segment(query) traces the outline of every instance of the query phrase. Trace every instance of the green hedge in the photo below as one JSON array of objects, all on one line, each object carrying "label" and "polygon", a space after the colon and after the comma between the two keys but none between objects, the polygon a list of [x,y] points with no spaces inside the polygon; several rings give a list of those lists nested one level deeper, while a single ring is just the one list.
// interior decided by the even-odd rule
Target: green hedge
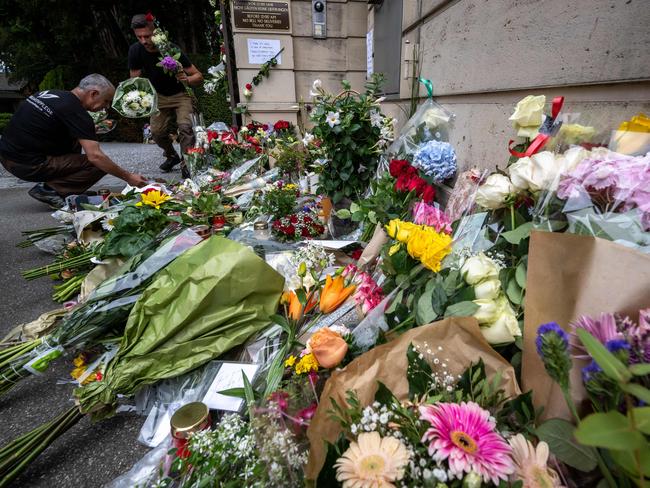
[{"label": "green hedge", "polygon": [[9,113],[0,113],[0,135],[2,134],[6,126],[8,125],[9,121],[13,114]]}]

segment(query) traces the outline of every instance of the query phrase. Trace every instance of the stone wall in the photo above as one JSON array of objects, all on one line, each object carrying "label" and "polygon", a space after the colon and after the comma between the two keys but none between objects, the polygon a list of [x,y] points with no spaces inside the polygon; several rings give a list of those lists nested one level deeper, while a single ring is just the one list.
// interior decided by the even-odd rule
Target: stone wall
[{"label": "stone wall", "polygon": [[[454,112],[457,116],[452,138],[458,152],[461,168],[476,166],[491,168],[508,160],[507,141],[515,135],[507,120],[515,103],[528,94],[545,94],[548,100],[557,95],[565,96],[564,114],[579,113],[582,121],[609,129],[638,112],[650,110],[650,3],[646,0],[543,0],[403,0],[402,35],[402,65],[405,59],[406,41],[421,48],[421,75],[432,80],[437,101]],[[385,109],[403,122],[406,103],[410,96],[410,80],[405,78],[403,69],[399,96],[385,104]],[[426,96],[422,86],[418,96]],[[373,25],[371,11],[368,25]]]},{"label": "stone wall", "polygon": [[[316,39],[312,38],[312,27],[311,0],[290,0],[291,31],[287,33],[266,33],[234,30],[234,42],[240,92],[240,100],[244,102],[243,87],[257,72],[260,66],[248,64],[247,39],[279,39],[284,50],[281,64],[271,70],[270,76],[261,83],[247,104],[250,114],[244,121],[252,119],[263,122],[273,122],[282,118],[296,123],[298,115],[297,104],[301,101],[308,102],[310,89],[314,80],[320,78],[326,90],[336,92],[341,90],[340,80],[348,79],[356,90],[362,89],[365,81],[366,55],[366,27],[368,8],[366,0],[327,0],[327,39]],[[300,114],[306,123],[307,114]]]}]

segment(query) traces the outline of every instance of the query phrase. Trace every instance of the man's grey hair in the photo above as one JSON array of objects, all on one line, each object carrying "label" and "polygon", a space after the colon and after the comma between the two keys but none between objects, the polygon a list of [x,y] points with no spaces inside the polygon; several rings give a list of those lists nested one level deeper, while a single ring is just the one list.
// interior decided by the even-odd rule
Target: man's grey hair
[{"label": "man's grey hair", "polygon": [[102,93],[104,93],[110,90],[115,90],[114,86],[107,78],[100,74],[94,73],[83,78],[79,83],[78,87],[85,91],[88,90],[95,89]]}]

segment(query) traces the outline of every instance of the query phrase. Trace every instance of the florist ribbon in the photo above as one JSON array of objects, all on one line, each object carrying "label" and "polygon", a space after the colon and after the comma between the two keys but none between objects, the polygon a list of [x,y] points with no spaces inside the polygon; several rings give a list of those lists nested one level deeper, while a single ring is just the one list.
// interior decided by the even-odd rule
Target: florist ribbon
[{"label": "florist ribbon", "polygon": [[508,144],[508,149],[510,154],[518,158],[529,157],[541,150],[552,136],[556,134],[562,124],[561,122],[556,121],[564,102],[564,97],[562,96],[553,98],[552,105],[551,118],[547,117],[540,128],[539,133],[531,143],[524,153],[516,151],[511,147],[515,140],[510,140]]},{"label": "florist ribbon", "polygon": [[433,97],[433,86],[431,80],[419,77],[421,78],[418,79],[420,83],[421,83],[426,87],[428,94],[428,96],[431,100]]}]

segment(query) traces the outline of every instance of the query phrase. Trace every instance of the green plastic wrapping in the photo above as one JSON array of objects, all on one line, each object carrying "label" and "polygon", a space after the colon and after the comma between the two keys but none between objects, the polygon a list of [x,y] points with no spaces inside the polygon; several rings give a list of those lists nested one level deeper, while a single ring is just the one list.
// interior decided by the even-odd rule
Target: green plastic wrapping
[{"label": "green plastic wrapping", "polygon": [[284,285],[284,278],[248,248],[228,239],[214,236],[184,253],[160,272],[142,295],[130,313],[118,353],[108,366],[103,380],[92,383],[75,391],[82,412],[92,412],[96,418],[112,415],[116,406],[117,395],[131,395],[143,386],[181,375],[215,359],[269,325],[269,317],[275,313]]}]

